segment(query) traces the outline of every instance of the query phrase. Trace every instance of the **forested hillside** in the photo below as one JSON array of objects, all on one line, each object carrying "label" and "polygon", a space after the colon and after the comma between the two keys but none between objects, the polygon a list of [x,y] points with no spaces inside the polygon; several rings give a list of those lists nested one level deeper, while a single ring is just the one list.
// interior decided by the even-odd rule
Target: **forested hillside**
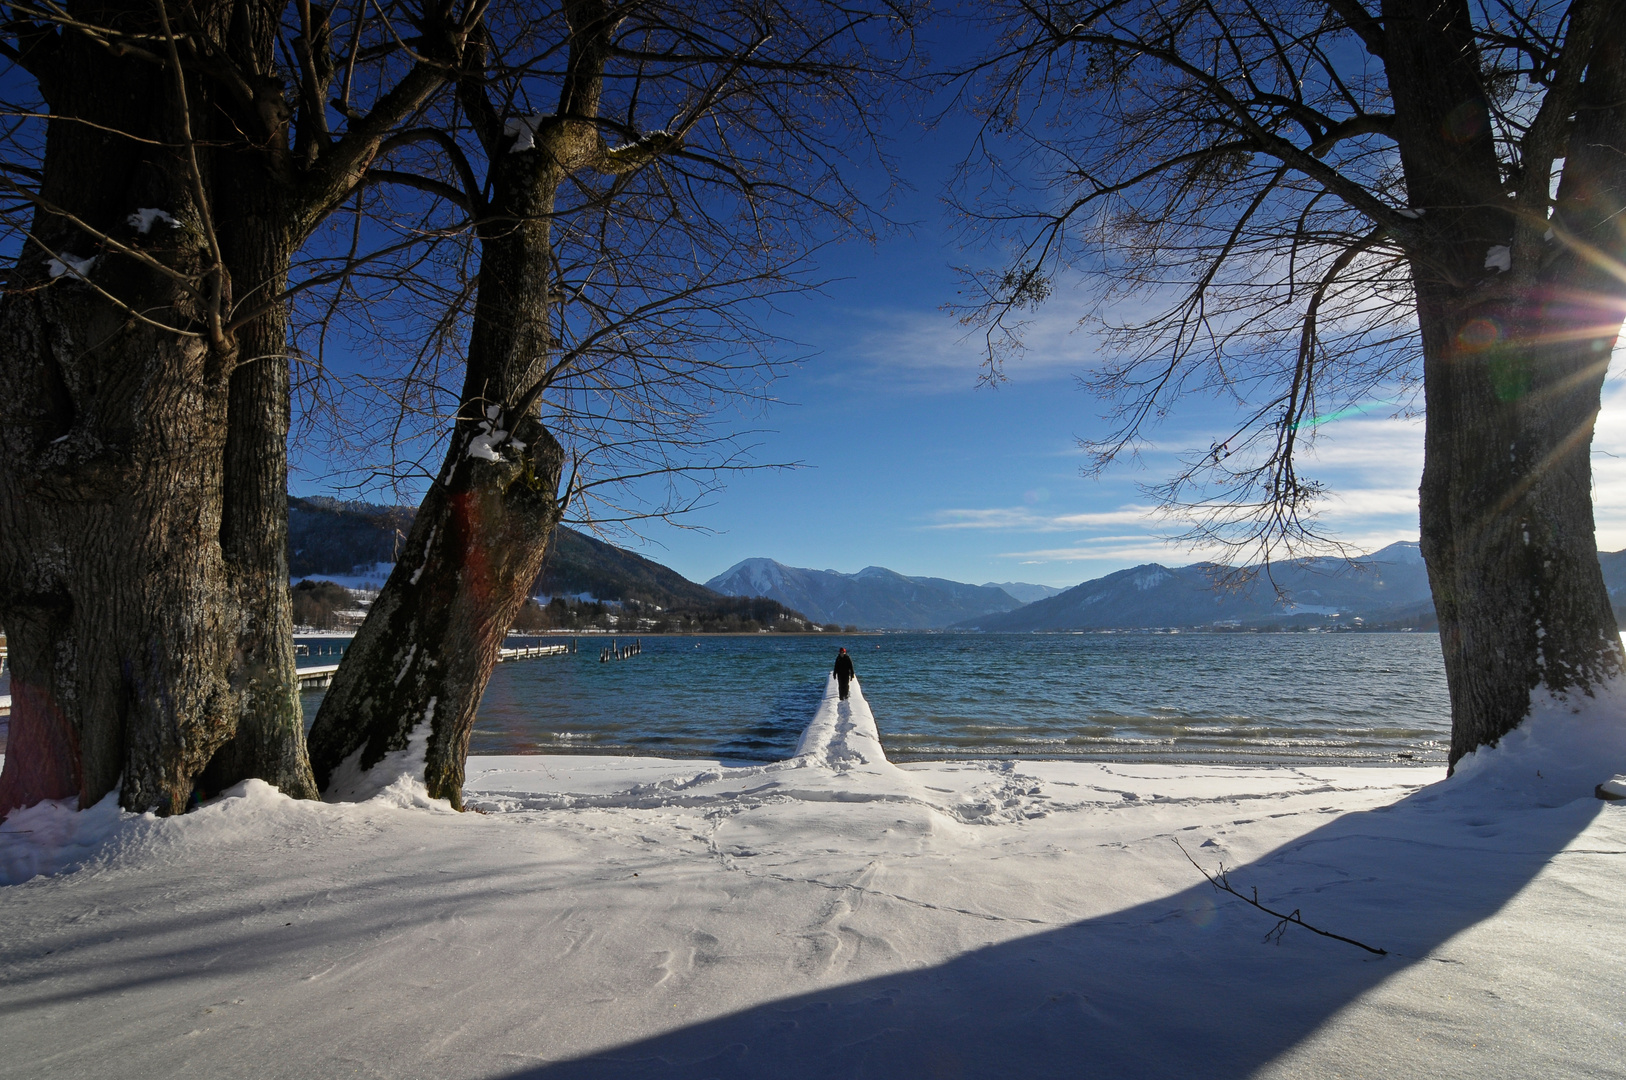
[{"label": "forested hillside", "polygon": [[[685,578],[664,565],[575,530],[559,527],[541,573],[530,590],[530,595],[549,598],[549,604],[527,603],[515,625],[528,631],[616,629],[627,623],[650,632],[747,632],[763,629],[799,631],[817,629],[810,618],[774,599],[725,596]],[[296,578],[346,577],[394,560],[399,540],[411,528],[413,509],[331,499],[290,497],[289,573]],[[309,591],[295,599],[308,602],[316,593]]]}]

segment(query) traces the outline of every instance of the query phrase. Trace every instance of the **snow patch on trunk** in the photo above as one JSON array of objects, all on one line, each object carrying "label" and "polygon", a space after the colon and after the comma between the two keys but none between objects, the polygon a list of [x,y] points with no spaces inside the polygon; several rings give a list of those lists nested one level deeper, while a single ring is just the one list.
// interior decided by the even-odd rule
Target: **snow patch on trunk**
[{"label": "snow patch on trunk", "polygon": [[510,437],[508,431],[498,426],[501,416],[501,407],[494,405],[487,408],[485,418],[479,422],[479,431],[472,437],[466,453],[468,457],[494,461],[503,460],[497,449]]},{"label": "snow patch on trunk", "polygon": [[158,208],[139,208],[127,217],[127,223],[143,235],[149,234],[153,226],[160,221],[175,229],[179,227],[178,221],[168,212]]},{"label": "snow patch on trunk", "polygon": [[80,258],[64,252],[58,257],[48,258],[45,262],[50,277],[54,279],[65,275],[88,281],[88,276],[99,260],[99,256]]},{"label": "snow patch on trunk", "polygon": [[416,652],[416,644],[414,643],[409,646],[404,660],[398,673],[392,684],[398,687],[410,667]]},{"label": "snow patch on trunk", "polygon": [[424,570],[427,566],[438,526],[432,526],[424,547],[424,562],[411,574],[410,584],[416,586]]},{"label": "snow patch on trunk", "polygon": [[361,761],[365,746],[345,758],[335,770],[323,797],[326,802],[360,802],[381,798],[395,805],[450,810],[449,801],[429,798],[423,779],[437,698],[431,696],[421,719],[410,732],[405,749],[388,752],[369,768],[362,768]]},{"label": "snow patch on trunk", "polygon": [[535,148],[535,134],[544,118],[544,114],[537,113],[529,116],[513,117],[505,120],[503,131],[505,136],[514,137],[517,141],[509,148],[509,153],[519,153]]}]

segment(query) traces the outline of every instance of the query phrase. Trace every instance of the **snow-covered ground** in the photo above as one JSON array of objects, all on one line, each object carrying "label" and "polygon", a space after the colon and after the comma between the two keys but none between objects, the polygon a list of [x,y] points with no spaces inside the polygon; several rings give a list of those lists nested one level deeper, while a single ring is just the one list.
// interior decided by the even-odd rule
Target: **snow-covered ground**
[{"label": "snow-covered ground", "polygon": [[296,585],[304,581],[329,581],[356,592],[375,594],[381,590],[396,565],[392,562],[379,562],[373,564],[353,567],[350,574],[315,574],[291,577],[289,585]]},{"label": "snow-covered ground", "polygon": [[[1601,1077],[1626,1075],[1625,805],[1592,799],[1590,785],[1623,765],[1615,699],[1579,715],[1553,703],[1499,750],[1479,755],[1450,782],[1427,769],[1198,767],[1047,762],[888,764],[862,693],[840,704],[831,687],[793,759],[772,765],[598,757],[472,758],[467,787],[478,814],[455,814],[400,779],[365,803],[296,803],[253,781],[184,818],[123,816],[110,802],[78,815],[50,805],[14,815],[0,831],[0,942],[0,1077],[1021,1077]],[[1268,943],[1275,920],[1206,884],[1185,854],[1261,902],[1382,950],[1383,956],[1292,926]]]}]

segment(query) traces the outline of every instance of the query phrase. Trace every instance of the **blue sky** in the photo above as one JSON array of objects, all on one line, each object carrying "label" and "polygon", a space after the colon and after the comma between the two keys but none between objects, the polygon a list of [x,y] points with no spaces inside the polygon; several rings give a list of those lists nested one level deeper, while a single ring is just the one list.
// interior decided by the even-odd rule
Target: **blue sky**
[{"label": "blue sky", "polygon": [[[851,572],[869,565],[975,583],[1013,580],[1065,586],[1143,562],[1183,564],[1207,554],[1163,542],[1175,528],[1154,515],[1140,485],[1162,479],[1177,451],[1206,444],[1228,415],[1208,402],[1191,399],[1157,433],[1157,447],[1137,466],[1125,463],[1099,479],[1083,477],[1077,438],[1102,432],[1101,402],[1075,385],[1095,354],[1089,334],[1076,328],[1080,308],[1059,294],[1035,319],[1030,355],[1006,368],[1010,380],[995,390],[977,386],[979,346],[942,306],[955,297],[954,265],[976,257],[960,249],[938,201],[941,179],[916,177],[913,231],[872,248],[850,244],[827,256],[823,265],[843,279],[791,306],[775,329],[819,351],[778,383],[758,456],[762,460],[803,462],[803,468],[738,476],[691,518],[694,529],[654,528],[640,551],[701,582],[745,558],[763,556],[791,565]],[[1323,425],[1305,470],[1333,489],[1321,517],[1333,534],[1365,551],[1417,536],[1417,489],[1422,467],[1422,420],[1393,419],[1379,408]],[[1626,548],[1626,418],[1618,370],[1612,373],[1594,455],[1600,547]]]},{"label": "blue sky", "polygon": [[[940,198],[954,162],[969,144],[964,122],[948,130],[907,126],[893,147],[908,185],[892,215],[909,226],[873,246],[853,242],[825,249],[818,270],[832,281],[820,294],[793,298],[769,325],[776,334],[811,347],[813,356],[784,373],[766,415],[741,418],[741,426],[766,429],[757,439],[757,461],[799,461],[800,468],[739,474],[686,519],[687,528],[647,523],[641,539],[613,538],[701,582],[747,557],[769,557],[790,565],[853,572],[870,565],[970,582],[1017,580],[1064,587],[1141,562],[1183,564],[1211,554],[1163,542],[1177,527],[1157,518],[1139,486],[1166,477],[1177,451],[1209,444],[1228,416],[1208,401],[1190,400],[1160,427],[1141,465],[1121,464],[1099,479],[1082,477],[1077,438],[1103,433],[1100,402],[1074,385],[1096,354],[1091,337],[1075,328],[1083,306],[1061,289],[1035,317],[1028,356],[1007,366],[1008,382],[996,389],[977,386],[979,347],[943,306],[956,299],[955,265],[987,263],[989,252],[965,247]],[[1322,425],[1304,471],[1333,488],[1322,518],[1330,532],[1363,551],[1417,536],[1416,492],[1422,464],[1422,421],[1393,419],[1378,409]],[[1600,547],[1626,548],[1626,427],[1620,381],[1612,371],[1594,455]],[[308,460],[291,485],[297,494],[339,493]]]},{"label": "blue sky", "polygon": [[[977,386],[978,346],[941,306],[955,295],[952,240],[935,220],[877,248],[842,252],[843,281],[791,308],[779,330],[820,350],[781,381],[758,457],[803,462],[802,468],[737,476],[691,522],[703,531],[653,530],[645,553],[702,582],[743,558],[765,556],[793,565],[852,572],[868,565],[971,582],[1020,580],[1063,586],[1146,561],[1186,563],[1200,555],[1159,541],[1172,527],[1154,518],[1138,485],[1161,479],[1173,456],[1160,448],[1097,479],[1082,477],[1077,438],[1100,431],[1100,402],[1075,386],[1075,375],[1093,359],[1093,342],[1075,327],[1078,310],[1056,301],[1037,318],[1031,354],[1006,369],[1010,380],[995,390]],[[1329,506],[1329,517],[1351,541],[1369,548],[1416,536],[1416,490],[1422,438],[1417,424],[1359,418],[1327,425],[1316,473],[1343,489],[1343,501]],[[1193,401],[1158,432],[1170,451],[1203,444],[1223,419],[1208,403]]]}]

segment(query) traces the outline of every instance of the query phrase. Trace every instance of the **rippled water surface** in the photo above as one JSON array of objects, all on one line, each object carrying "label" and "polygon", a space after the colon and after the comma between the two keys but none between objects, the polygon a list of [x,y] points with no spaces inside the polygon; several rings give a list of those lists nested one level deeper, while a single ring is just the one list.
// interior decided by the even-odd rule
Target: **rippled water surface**
[{"label": "rippled water surface", "polygon": [[[842,637],[646,637],[641,656],[600,664],[601,638],[581,638],[579,654],[499,664],[485,697],[471,743],[471,753],[612,753],[770,760],[790,755],[819,698],[838,644],[848,646],[891,759],[994,756],[1164,761],[1319,763],[1443,763],[1449,736],[1449,708],[1438,639],[1434,634],[1202,634],[970,635],[892,634]],[[307,694],[308,717],[319,697]]]}]

